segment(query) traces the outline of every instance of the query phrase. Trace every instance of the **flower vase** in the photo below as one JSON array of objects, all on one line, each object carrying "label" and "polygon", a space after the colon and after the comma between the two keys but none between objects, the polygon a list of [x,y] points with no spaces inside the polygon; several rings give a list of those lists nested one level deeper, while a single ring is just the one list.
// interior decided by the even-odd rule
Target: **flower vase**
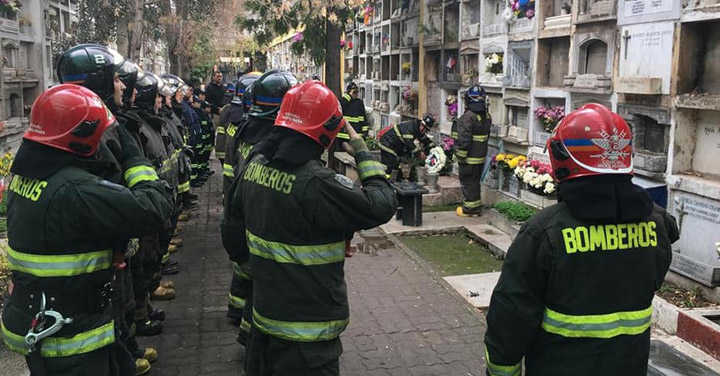
[{"label": "flower vase", "polygon": [[418,184],[422,186],[423,186],[427,185],[426,180],[427,173],[425,167],[416,167],[415,169],[416,179]]},{"label": "flower vase", "polygon": [[427,173],[426,178],[427,176],[427,182],[428,188],[430,193],[436,193],[439,191],[438,186],[439,174],[435,173]]},{"label": "flower vase", "polygon": [[402,174],[402,177],[403,181],[409,181],[410,174],[411,170],[411,166],[408,164],[401,164],[400,166],[400,170]]}]

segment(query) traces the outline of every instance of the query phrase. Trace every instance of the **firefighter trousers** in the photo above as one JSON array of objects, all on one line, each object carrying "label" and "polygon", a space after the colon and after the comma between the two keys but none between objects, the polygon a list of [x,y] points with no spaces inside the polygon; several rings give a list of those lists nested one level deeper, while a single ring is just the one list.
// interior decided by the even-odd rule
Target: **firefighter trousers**
[{"label": "firefighter trousers", "polygon": [[459,180],[461,184],[461,189],[463,196],[463,213],[475,213],[480,211],[481,205],[481,192],[480,179],[484,164],[471,164],[459,163]]},{"label": "firefighter trousers", "polygon": [[289,341],[266,335],[253,327],[250,337],[250,341],[246,359],[246,375],[251,376],[339,376],[339,358],[342,353],[342,345],[339,338],[330,341],[312,342],[299,342]]},{"label": "firefighter trousers", "polygon": [[381,149],[381,163],[386,166],[386,177],[391,179],[393,171],[397,171],[398,176],[396,178],[397,182],[398,181],[402,180],[402,176],[400,176],[400,172],[398,168],[399,164],[399,159],[396,155],[391,153]]},{"label": "firefighter trousers", "polygon": [[119,342],[117,341],[109,345],[93,351],[83,354],[65,357],[40,358],[39,356],[26,356],[26,361],[32,376],[126,376],[135,374],[135,362],[129,351]]}]

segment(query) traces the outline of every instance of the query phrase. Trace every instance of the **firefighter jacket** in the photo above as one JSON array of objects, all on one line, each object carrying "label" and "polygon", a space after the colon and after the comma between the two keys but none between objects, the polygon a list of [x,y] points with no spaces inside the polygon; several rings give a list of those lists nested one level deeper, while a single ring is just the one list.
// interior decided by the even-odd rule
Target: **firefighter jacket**
[{"label": "firefighter jacket", "polygon": [[[262,333],[289,341],[308,342],[326,341],[337,338],[349,323],[348,299],[344,279],[345,238],[353,232],[378,226],[391,218],[398,206],[395,194],[385,178],[384,168],[374,160],[361,139],[353,140],[362,187],[355,185],[351,180],[328,169],[320,159],[323,149],[308,137],[297,134],[311,144],[302,148],[319,148],[317,155],[304,162],[292,153],[299,147],[288,147],[286,138],[281,141],[277,153],[290,155],[290,157],[267,156],[259,152],[253,152],[248,163],[231,186],[221,227],[223,243],[232,260],[241,263],[249,258],[254,283],[253,300],[253,323]],[[268,210],[268,202],[272,202],[273,210]],[[264,142],[258,148],[263,149],[269,142]]]},{"label": "firefighter jacket", "polygon": [[197,144],[201,142],[201,138],[202,130],[200,122],[200,119],[197,114],[187,101],[183,101],[182,105],[183,107],[183,121],[188,132],[188,139],[187,144],[192,147],[196,147]]},{"label": "firefighter jacket", "polygon": [[[29,348],[24,339],[39,308],[43,294],[46,298],[46,309],[52,309],[75,321],[65,325],[58,333],[41,341],[38,353],[43,357],[65,357],[87,353],[114,343],[115,332],[110,305],[113,249],[124,249],[129,238],[138,237],[159,229],[170,215],[171,205],[165,187],[144,157],[131,158],[125,165],[124,176],[127,187],[106,181],[90,172],[93,158],[82,158],[29,141],[24,141],[19,150],[12,171],[14,175],[8,189],[8,259],[15,287],[2,312],[2,336],[11,351],[27,355]],[[45,328],[52,324],[50,319]]]},{"label": "firefighter jacket", "polygon": [[179,186],[179,159],[181,152],[175,147],[179,141],[176,128],[174,133],[172,133],[171,126],[168,121],[159,115],[148,111],[143,111],[143,117],[147,122],[151,130],[160,136],[166,152],[167,158],[161,161],[158,171],[159,177],[167,182],[173,190]]},{"label": "firefighter jacket", "polygon": [[491,121],[489,114],[485,113],[481,114],[468,110],[457,120],[457,138],[455,141],[455,158],[458,163],[472,165],[484,164],[488,149],[488,138],[490,133]]},{"label": "firefighter jacket", "polygon": [[172,138],[174,147],[177,154],[179,174],[178,181],[178,193],[184,193],[190,191],[190,182],[191,162],[189,157],[185,151],[186,149],[186,135],[187,133],[180,119],[171,108],[164,107],[159,111],[159,115],[164,118],[169,126],[168,131]]},{"label": "firefighter jacket", "polygon": [[412,154],[418,157],[422,149],[414,143],[416,139],[423,145],[426,152],[432,147],[432,142],[428,137],[427,133],[420,130],[420,120],[415,119],[397,124],[390,129],[385,131],[380,138],[379,145],[380,149],[396,156],[400,157],[406,154]]},{"label": "firefighter jacket", "polygon": [[255,145],[269,137],[274,127],[274,120],[260,117],[250,116],[248,118],[236,132],[238,140],[238,146],[235,159],[234,175],[238,176],[239,171],[245,167],[245,164]]},{"label": "firefighter jacket", "polygon": [[[353,98],[346,92],[339,100],[341,105],[343,116],[348,123],[352,125],[356,132],[366,138],[368,134],[369,128],[366,118],[365,106],[362,100],[358,98]],[[337,139],[345,141],[349,140],[349,135],[342,130],[337,136]]]},{"label": "firefighter jacket", "polygon": [[161,126],[155,127],[151,126],[146,120],[147,114],[137,110],[128,110],[117,114],[118,121],[129,130],[131,134],[135,134],[140,148],[162,180],[172,179],[168,170],[160,174],[164,164],[170,165],[170,155],[168,155],[168,149],[163,138]]},{"label": "firefighter jacket", "polygon": [[[234,178],[234,170],[236,163],[237,149],[239,145],[237,135],[239,135],[238,129],[242,122],[247,119],[242,103],[232,102],[230,104],[224,107],[221,113],[221,118],[220,123],[224,125],[226,130],[226,138],[224,148],[224,153],[225,159],[223,165],[223,176],[231,180]],[[216,156],[218,152],[216,149]]]},{"label": "firefighter jacket", "polygon": [[575,179],[562,183],[560,189],[562,202],[541,211],[524,224],[508,251],[499,282],[492,296],[487,319],[488,327],[485,339],[488,375],[521,375],[521,362],[524,356],[526,373],[531,376],[610,375],[646,376],[650,341],[650,329],[654,292],[660,287],[671,261],[671,244],[678,239],[678,230],[673,218],[661,208],[655,205],[645,190],[632,184],[630,176],[604,176]]},{"label": "firefighter jacket", "polygon": [[200,108],[194,108],[193,110],[197,115],[199,120],[200,126],[200,143],[195,145],[202,153],[209,152],[211,151],[215,141],[213,137],[215,132],[213,124],[210,116],[206,113],[204,109]]}]

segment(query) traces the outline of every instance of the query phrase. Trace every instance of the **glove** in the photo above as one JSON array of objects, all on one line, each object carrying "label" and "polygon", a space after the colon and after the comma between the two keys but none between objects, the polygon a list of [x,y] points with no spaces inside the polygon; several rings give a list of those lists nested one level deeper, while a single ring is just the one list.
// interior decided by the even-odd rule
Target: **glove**
[{"label": "glove", "polygon": [[118,129],[118,136],[120,145],[122,150],[120,163],[121,162],[124,168],[127,168],[126,164],[132,159],[139,157],[143,157],[143,154],[135,141],[126,128],[121,125]]},{"label": "glove", "polygon": [[191,147],[187,146],[186,145],[183,149],[183,151],[189,158],[193,158],[195,154]]}]

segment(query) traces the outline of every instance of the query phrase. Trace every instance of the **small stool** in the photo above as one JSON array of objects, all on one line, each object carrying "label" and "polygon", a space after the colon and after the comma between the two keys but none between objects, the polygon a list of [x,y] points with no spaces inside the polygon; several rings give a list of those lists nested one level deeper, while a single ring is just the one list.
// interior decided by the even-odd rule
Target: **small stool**
[{"label": "small stool", "polygon": [[430,192],[425,188],[416,183],[406,182],[401,183],[391,182],[391,184],[397,195],[400,205],[396,213],[396,219],[402,219],[402,225],[409,226],[418,227],[422,225],[422,195]]}]

